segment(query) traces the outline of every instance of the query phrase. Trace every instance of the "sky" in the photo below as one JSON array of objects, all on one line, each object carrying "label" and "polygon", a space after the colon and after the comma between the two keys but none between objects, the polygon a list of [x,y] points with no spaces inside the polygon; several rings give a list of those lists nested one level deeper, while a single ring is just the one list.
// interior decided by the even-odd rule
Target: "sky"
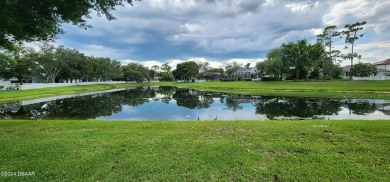
[{"label": "sky", "polygon": [[[341,29],[347,24],[366,21],[367,23],[361,32],[365,35],[356,41],[355,52],[362,55],[361,61],[372,63],[390,58],[390,0],[384,0],[235,0],[143,0],[123,7],[118,7],[112,12],[117,19],[113,21],[109,21],[94,14],[88,22],[93,28],[85,30],[69,24],[63,24],[62,28],[67,32],[59,36],[54,44],[78,50],[88,56],[107,57],[120,61],[124,64],[133,63],[141,63],[148,67],[169,63],[173,68],[177,64],[188,60],[203,61],[208,61],[212,67],[223,67],[234,61],[244,64],[249,63],[254,66],[256,62],[263,61],[269,49],[280,47],[282,43],[293,42],[305,38],[311,43],[315,43],[316,35],[322,32],[323,28],[329,25],[335,25]],[[335,39],[336,48],[344,52],[349,50],[344,49],[345,44],[344,39]],[[349,61],[344,61],[340,65],[347,65]]]}]

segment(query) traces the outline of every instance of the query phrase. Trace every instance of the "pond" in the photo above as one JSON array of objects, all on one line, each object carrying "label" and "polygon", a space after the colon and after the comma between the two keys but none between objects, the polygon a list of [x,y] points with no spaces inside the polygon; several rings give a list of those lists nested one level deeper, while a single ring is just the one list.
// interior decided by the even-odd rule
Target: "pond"
[{"label": "pond", "polygon": [[108,120],[213,120],[258,120],[281,119],[371,119],[390,119],[390,100],[356,99],[317,98],[299,97],[288,97],[272,96],[227,94],[172,87],[139,87],[81,94],[39,99],[0,104],[0,119],[85,119]]}]

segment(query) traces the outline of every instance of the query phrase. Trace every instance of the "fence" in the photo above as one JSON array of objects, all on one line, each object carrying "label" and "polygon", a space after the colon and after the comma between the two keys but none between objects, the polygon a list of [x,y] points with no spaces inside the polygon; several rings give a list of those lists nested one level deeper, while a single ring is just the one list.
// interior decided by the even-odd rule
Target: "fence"
[{"label": "fence", "polygon": [[[390,80],[390,76],[371,76],[369,77],[352,77],[353,80]],[[349,79],[349,77],[345,77],[348,79]]]}]

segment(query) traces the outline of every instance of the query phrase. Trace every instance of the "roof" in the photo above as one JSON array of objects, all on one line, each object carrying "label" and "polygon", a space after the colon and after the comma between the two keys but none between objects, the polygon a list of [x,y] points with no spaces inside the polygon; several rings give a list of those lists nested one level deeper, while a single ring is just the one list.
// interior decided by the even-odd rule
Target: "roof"
[{"label": "roof", "polygon": [[239,67],[239,69],[238,67],[236,72],[247,72],[256,73],[255,68],[247,68]]},{"label": "roof", "polygon": [[390,65],[390,58],[382,61],[381,61],[373,63],[375,65]]},{"label": "roof", "polygon": [[[352,66],[349,65],[347,66],[342,67],[343,71],[345,72],[349,72],[350,71],[350,67]],[[378,72],[390,72],[390,71],[386,70],[387,69],[377,68]]]},{"label": "roof", "polygon": [[18,78],[14,77],[13,77],[8,80],[10,81],[19,81]]}]

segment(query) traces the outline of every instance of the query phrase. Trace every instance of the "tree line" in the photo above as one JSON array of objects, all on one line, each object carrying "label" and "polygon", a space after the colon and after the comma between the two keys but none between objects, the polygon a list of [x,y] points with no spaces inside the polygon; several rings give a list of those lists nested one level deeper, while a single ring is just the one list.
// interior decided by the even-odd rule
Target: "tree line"
[{"label": "tree line", "polygon": [[34,75],[41,75],[46,78],[45,82],[50,83],[61,82],[71,82],[105,81],[109,80],[120,81],[134,81],[138,82],[149,81],[156,77],[161,81],[167,81],[184,80],[188,81],[196,79],[211,79],[213,73],[224,74],[223,68],[211,68],[208,62],[200,62],[190,61],[178,64],[176,69],[172,70],[172,67],[167,63],[160,66],[156,65],[149,68],[137,63],[131,63],[123,66],[119,61],[104,57],[100,57],[86,56],[77,50],[68,48],[61,46],[57,47],[47,44],[42,44],[39,51],[19,45],[14,45],[12,50],[7,50],[0,53],[0,78],[9,79],[16,76],[20,84],[31,82]]},{"label": "tree line", "polygon": [[[353,24],[346,24],[342,30],[337,30],[337,27],[333,25],[325,27],[322,33],[317,36],[317,40],[315,44],[309,44],[306,39],[299,40],[296,42],[283,43],[279,48],[274,48],[267,53],[265,61],[257,63],[256,67],[260,72],[261,76],[271,78],[275,80],[288,79],[338,79],[342,72],[342,68],[340,68],[339,63],[344,60],[350,60],[350,66],[349,75],[352,80],[352,76],[357,76],[377,74],[377,69],[373,66],[369,64],[360,63],[354,66],[353,64],[354,58],[361,59],[361,55],[357,54],[354,49],[355,41],[364,36],[364,34],[360,33],[366,23],[367,22],[358,22]],[[351,51],[343,55],[340,50],[334,49],[334,42],[336,38],[343,38],[346,44],[345,48]]]},{"label": "tree line", "polygon": [[122,80],[127,81],[133,80],[136,81],[145,79],[150,80],[149,70],[142,65],[134,63],[123,65],[118,61],[103,57],[86,56],[78,51],[78,50],[66,48],[63,46],[56,47],[48,44],[43,44],[38,52],[31,48],[26,48],[22,46],[14,46],[14,50],[0,53],[0,77],[8,79],[14,77],[18,79],[21,84],[24,82],[30,82],[33,76],[39,74],[46,78],[46,82],[56,83],[60,80],[64,82],[83,81],[101,81],[114,80],[118,81]]}]

